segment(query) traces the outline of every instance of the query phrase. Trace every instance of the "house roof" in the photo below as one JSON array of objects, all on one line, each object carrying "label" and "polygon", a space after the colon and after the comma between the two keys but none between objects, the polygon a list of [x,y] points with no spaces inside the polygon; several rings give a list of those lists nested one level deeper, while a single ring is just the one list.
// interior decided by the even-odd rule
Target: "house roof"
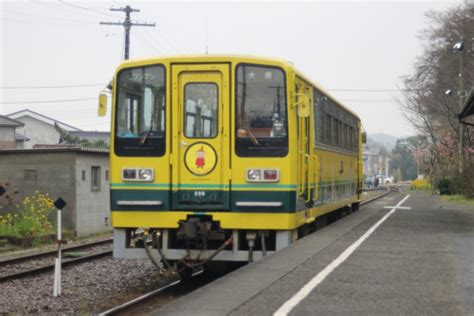
[{"label": "house roof", "polygon": [[24,123],[20,122],[6,116],[0,115],[0,126],[16,127],[20,127],[25,125]]},{"label": "house roof", "polygon": [[31,117],[53,126],[54,126],[56,122],[60,127],[68,131],[81,131],[80,129],[73,126],[57,120],[39,113],[33,111],[28,109],[23,110],[8,114],[7,116],[12,119],[18,119],[27,116]]}]

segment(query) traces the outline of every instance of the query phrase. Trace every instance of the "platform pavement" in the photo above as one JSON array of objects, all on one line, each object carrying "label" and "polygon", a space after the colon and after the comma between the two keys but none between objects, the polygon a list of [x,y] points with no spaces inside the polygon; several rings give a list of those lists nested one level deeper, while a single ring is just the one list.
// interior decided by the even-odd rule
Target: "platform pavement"
[{"label": "platform pavement", "polygon": [[[441,202],[439,198],[424,194],[413,194],[403,205],[412,209],[398,209],[334,271],[291,311],[290,315],[327,314],[474,314],[474,210],[470,207]],[[394,193],[363,207],[356,212],[298,241],[291,246],[258,262],[252,263],[153,312],[154,315],[271,315],[303,286],[336,258],[388,212],[383,206],[395,206],[407,194]]]}]

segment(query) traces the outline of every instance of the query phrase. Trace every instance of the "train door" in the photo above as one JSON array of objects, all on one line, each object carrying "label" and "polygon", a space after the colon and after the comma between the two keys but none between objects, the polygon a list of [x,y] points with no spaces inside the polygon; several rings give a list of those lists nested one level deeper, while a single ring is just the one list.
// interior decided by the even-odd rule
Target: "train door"
[{"label": "train door", "polygon": [[172,65],[172,118],[173,122],[172,143],[172,203],[173,209],[188,210],[225,210],[229,208],[229,133],[229,69],[227,65],[218,64],[214,65],[204,64],[200,65]]},{"label": "train door", "polygon": [[312,104],[312,87],[302,80],[296,77],[296,102],[298,105],[298,150],[299,162],[298,166],[299,182],[299,197],[308,207],[312,200],[312,193],[311,191],[314,186],[312,149],[313,147],[313,139],[311,131],[311,125],[310,104]]}]

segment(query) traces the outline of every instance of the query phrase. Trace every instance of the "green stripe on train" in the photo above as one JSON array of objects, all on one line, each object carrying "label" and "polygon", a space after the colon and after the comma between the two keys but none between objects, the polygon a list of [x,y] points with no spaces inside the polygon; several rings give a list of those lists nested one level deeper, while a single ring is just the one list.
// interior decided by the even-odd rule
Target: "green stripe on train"
[{"label": "green stripe on train", "polygon": [[[208,196],[217,195],[225,201],[230,201],[230,209],[234,212],[256,212],[285,213],[294,212],[296,203],[297,196],[296,191],[234,191],[204,190],[198,190],[201,195]],[[115,211],[172,211],[172,200],[178,201],[184,197],[177,194],[187,194],[193,197],[196,190],[182,190],[178,191],[160,190],[130,190],[116,189],[111,191],[111,209]],[[225,208],[221,205],[210,202],[200,204],[194,203],[175,203],[176,210],[207,211],[229,211],[228,207]],[[280,202],[283,204],[278,207],[248,207],[236,206],[236,202]],[[146,201],[161,202],[161,205],[132,205],[138,201]],[[199,201],[198,197],[193,201]],[[187,197],[190,201],[194,200]],[[120,200],[122,205],[118,204]]]}]

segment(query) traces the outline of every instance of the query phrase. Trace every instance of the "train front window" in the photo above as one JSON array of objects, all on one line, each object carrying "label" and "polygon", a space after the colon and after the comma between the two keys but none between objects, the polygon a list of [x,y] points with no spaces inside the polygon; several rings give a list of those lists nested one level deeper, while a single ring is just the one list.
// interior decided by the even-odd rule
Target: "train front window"
[{"label": "train front window", "polygon": [[134,68],[121,71],[118,76],[117,89],[116,122],[115,126],[116,144],[115,148],[118,155],[131,156],[158,156],[164,154],[165,114],[165,71],[163,66],[150,66],[146,67]]},{"label": "train front window", "polygon": [[189,138],[213,138],[217,136],[218,122],[218,89],[216,83],[188,83],[185,87],[185,106],[184,129],[185,136]]},{"label": "train front window", "polygon": [[283,156],[287,154],[288,147],[287,134],[287,109],[285,76],[284,71],[278,68],[252,65],[238,65],[236,73],[236,151],[239,156]]}]

